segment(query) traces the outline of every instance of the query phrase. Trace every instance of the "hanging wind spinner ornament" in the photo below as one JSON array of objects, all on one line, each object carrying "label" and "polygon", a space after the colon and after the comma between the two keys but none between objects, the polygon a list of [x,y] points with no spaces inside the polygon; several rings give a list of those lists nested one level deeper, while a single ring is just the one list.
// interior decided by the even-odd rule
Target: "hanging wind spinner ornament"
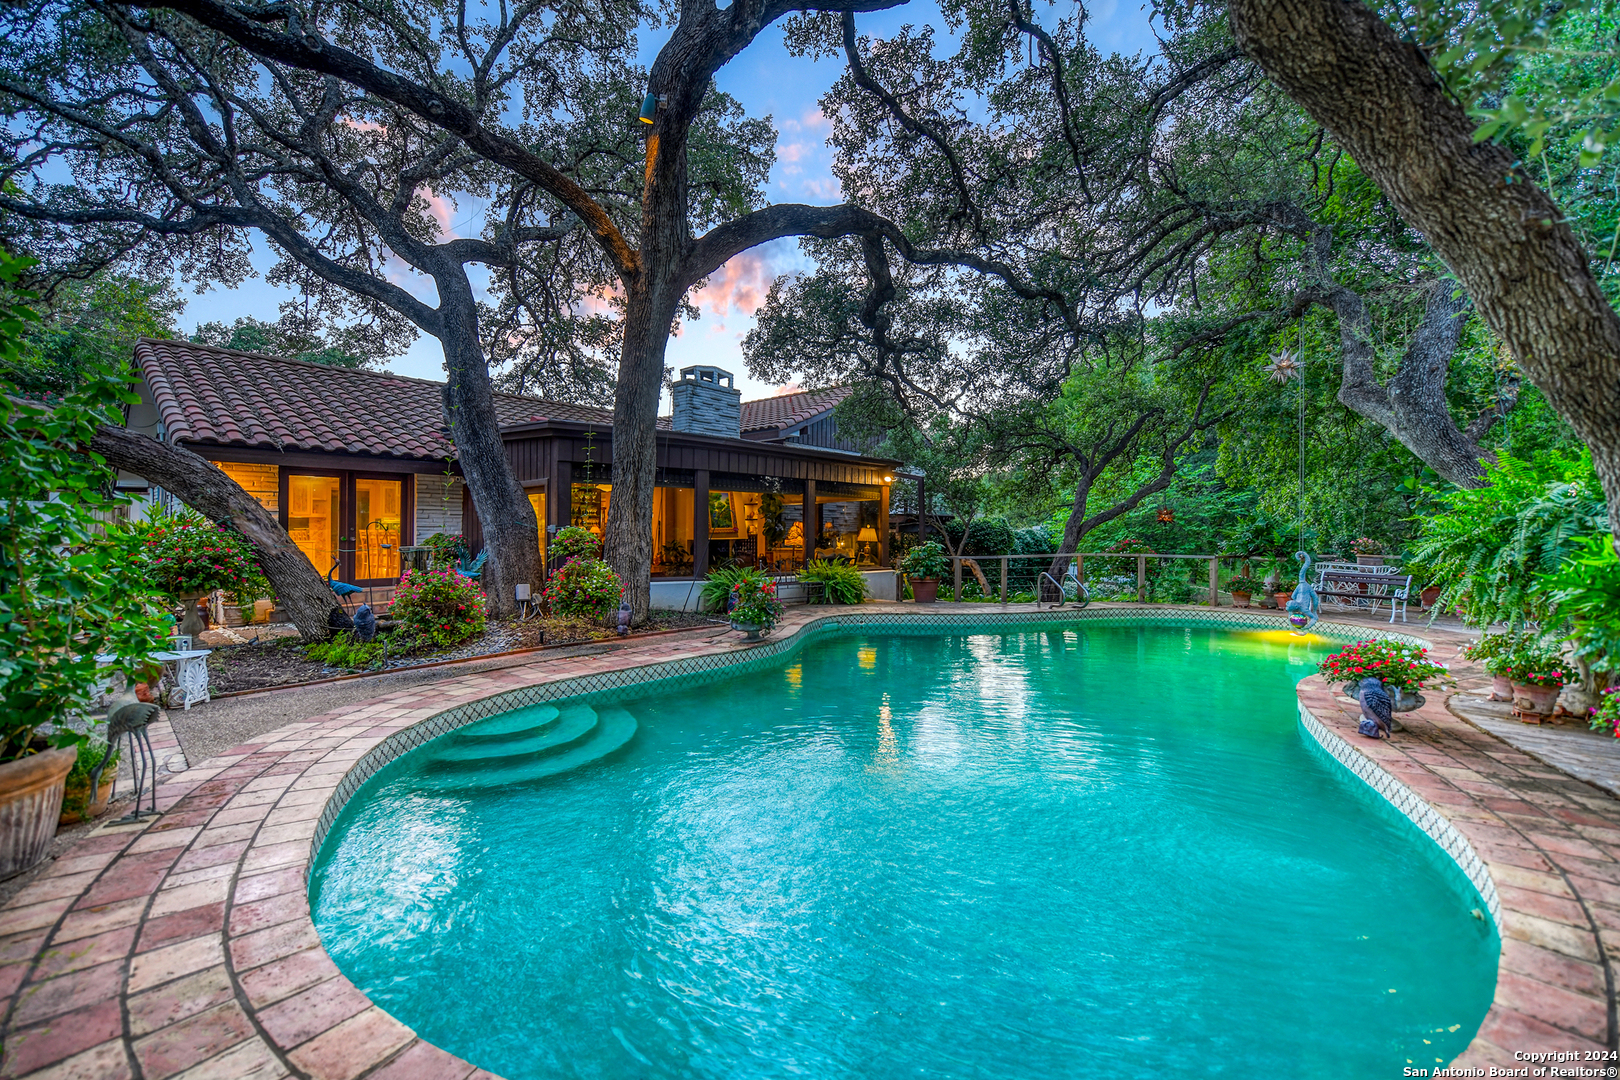
[{"label": "hanging wind spinner ornament", "polygon": [[1297,353],[1286,349],[1271,355],[1272,363],[1262,367],[1272,381],[1281,384],[1301,376],[1301,362]]}]

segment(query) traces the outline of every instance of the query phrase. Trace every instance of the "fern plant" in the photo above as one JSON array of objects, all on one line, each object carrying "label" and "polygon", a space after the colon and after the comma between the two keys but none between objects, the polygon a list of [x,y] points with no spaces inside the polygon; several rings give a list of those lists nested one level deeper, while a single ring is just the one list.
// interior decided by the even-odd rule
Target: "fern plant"
[{"label": "fern plant", "polygon": [[1532,462],[1505,456],[1486,466],[1488,487],[1455,491],[1442,497],[1443,511],[1420,518],[1418,535],[1408,554],[1407,564],[1442,591],[1434,610],[1460,608],[1467,623],[1483,626],[1500,621],[1517,630],[1529,622],[1545,622],[1552,614],[1552,596],[1541,575],[1556,572],[1575,555],[1580,537],[1607,530],[1608,515],[1589,452],[1576,459],[1548,458]]},{"label": "fern plant", "polygon": [[866,597],[866,587],[864,575],[853,565],[825,560],[812,560],[797,575],[800,582],[821,582],[824,586],[821,603],[858,604]]}]

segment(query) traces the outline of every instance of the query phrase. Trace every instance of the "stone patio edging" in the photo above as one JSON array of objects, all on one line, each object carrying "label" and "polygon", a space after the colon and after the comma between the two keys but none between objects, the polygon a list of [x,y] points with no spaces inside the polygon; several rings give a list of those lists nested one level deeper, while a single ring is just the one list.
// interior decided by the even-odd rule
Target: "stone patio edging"
[{"label": "stone patio edging", "polygon": [[[105,825],[81,841],[0,910],[0,1076],[42,1080],[270,1080],[289,1075],[319,1080],[490,1080],[490,1075],[422,1040],[352,986],[327,956],[309,916],[307,878],[314,855],[341,807],[383,763],[443,730],[522,704],[680,678],[715,678],[778,661],[821,631],[875,626],[915,633],[1112,620],[1277,629],[1287,626],[1277,614],[1193,608],[1114,606],[1036,611],[944,603],[933,611],[875,603],[853,612],[789,611],[779,639],[745,647],[733,639],[672,639],[597,655],[477,672],[407,689],[289,724],[167,779],[158,790],[159,818],[136,825]],[[1334,637],[1421,640],[1366,624],[1326,623],[1316,629]],[[1614,813],[1614,839],[1620,844],[1620,813]],[[1589,1026],[1583,1012],[1568,1030]]]}]

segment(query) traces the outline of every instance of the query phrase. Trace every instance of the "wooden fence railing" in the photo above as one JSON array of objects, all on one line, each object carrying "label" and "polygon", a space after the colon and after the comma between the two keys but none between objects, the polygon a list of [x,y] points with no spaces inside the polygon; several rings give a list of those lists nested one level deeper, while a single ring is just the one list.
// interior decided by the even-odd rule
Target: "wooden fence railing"
[{"label": "wooden fence railing", "polygon": [[1004,604],[1007,600],[1010,563],[1014,560],[1035,561],[1047,564],[1059,559],[1072,561],[1077,579],[1084,581],[1084,562],[1085,558],[1135,559],[1137,598],[1140,603],[1147,600],[1147,560],[1181,560],[1207,561],[1209,569],[1208,585],[1210,607],[1218,604],[1220,560],[1241,557],[1234,555],[1137,553],[1129,552],[1087,552],[1015,555],[948,556],[952,562],[953,582],[953,599],[961,601],[964,564],[970,561],[982,569],[983,563],[1000,561],[999,598]]}]

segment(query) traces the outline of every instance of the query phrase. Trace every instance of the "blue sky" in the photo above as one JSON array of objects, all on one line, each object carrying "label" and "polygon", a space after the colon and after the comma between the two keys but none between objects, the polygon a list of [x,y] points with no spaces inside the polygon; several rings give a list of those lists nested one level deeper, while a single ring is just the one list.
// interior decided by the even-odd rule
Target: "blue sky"
[{"label": "blue sky", "polygon": [[[842,199],[829,167],[832,155],[824,142],[830,129],[817,104],[842,71],[842,60],[792,57],[783,47],[781,31],[774,25],[717,75],[719,86],[740,100],[751,116],[771,115],[778,130],[777,159],[768,184],[770,201],[834,204]],[[668,346],[667,363],[675,369],[693,364],[715,364],[733,371],[746,400],[769,395],[780,389],[748,378],[739,345],[754,323],[754,312],[775,276],[805,268],[796,240],[784,240],[757,248],[729,262],[696,297],[703,318],[687,324]],[[189,298],[180,326],[189,334],[199,323],[216,320],[228,323],[245,314],[273,322],[279,303],[294,294],[253,279],[234,289],[216,288]],[[1127,0],[1101,0],[1089,9],[1088,36],[1103,52],[1152,52],[1156,46],[1149,23],[1150,8]],[[886,36],[905,24],[934,23],[942,40],[947,33],[934,0],[914,0],[899,9],[857,16],[862,35]],[[389,367],[398,374],[442,380],[442,354],[437,340],[424,335]],[[470,204],[448,217],[445,223],[465,234],[477,218]],[[643,53],[648,62],[667,37],[667,30],[643,35]],[[1049,24],[1074,9],[1067,4],[1036,11]],[[254,263],[265,268],[271,261],[261,245]],[[430,285],[421,294],[432,298]]]}]

